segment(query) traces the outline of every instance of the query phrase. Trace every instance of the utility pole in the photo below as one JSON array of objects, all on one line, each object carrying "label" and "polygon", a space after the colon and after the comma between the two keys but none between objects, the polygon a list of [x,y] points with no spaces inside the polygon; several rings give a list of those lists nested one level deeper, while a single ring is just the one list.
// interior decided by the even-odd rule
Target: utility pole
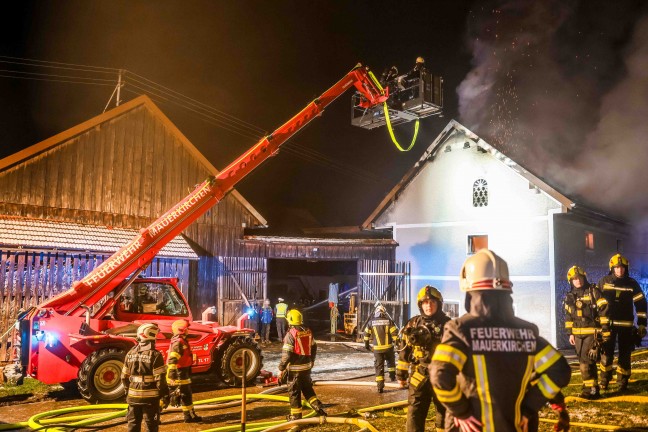
[{"label": "utility pole", "polygon": [[123,85],[123,78],[122,80],[123,69],[119,69],[118,76],[118,80],[117,84],[110,97],[105,107],[104,108],[103,112],[105,112],[110,104],[114,96],[116,96],[116,99],[115,106],[119,106],[121,102],[121,88]]}]

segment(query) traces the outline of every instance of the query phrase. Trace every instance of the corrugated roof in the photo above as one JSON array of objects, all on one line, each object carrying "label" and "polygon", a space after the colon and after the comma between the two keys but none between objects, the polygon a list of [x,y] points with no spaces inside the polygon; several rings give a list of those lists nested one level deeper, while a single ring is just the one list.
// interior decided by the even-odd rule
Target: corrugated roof
[{"label": "corrugated roof", "polygon": [[[138,232],[134,230],[101,226],[93,226],[61,222],[5,216],[0,216],[0,246],[42,249],[70,250],[98,253],[113,253],[137,236]],[[159,252],[158,256],[168,258],[182,258],[197,261],[198,257],[183,236],[179,235],[172,240]]]}]

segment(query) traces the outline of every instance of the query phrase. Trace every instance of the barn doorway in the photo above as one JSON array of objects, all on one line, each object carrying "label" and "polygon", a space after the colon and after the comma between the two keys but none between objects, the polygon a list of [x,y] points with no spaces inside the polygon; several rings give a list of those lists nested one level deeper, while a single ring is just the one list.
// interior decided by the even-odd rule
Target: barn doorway
[{"label": "barn doorway", "polygon": [[[277,303],[279,297],[283,298],[290,308],[296,308],[303,312],[306,325],[310,327],[317,333],[324,333],[330,330],[330,311],[328,303],[329,291],[329,284],[334,283],[338,284],[340,294],[357,288],[358,280],[358,260],[312,260],[290,259],[268,259],[267,286],[267,292],[273,306]],[[339,308],[344,312],[344,303],[348,300],[348,296],[341,295]],[[337,322],[340,329],[341,317]],[[276,333],[276,328],[271,330]]]}]

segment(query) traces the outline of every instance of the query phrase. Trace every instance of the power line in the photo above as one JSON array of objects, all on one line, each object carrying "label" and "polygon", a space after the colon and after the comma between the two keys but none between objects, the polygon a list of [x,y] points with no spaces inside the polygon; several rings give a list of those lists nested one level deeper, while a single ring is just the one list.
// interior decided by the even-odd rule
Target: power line
[{"label": "power line", "polygon": [[[137,95],[144,94],[161,99],[181,107],[199,116],[202,120],[235,134],[248,138],[259,140],[265,135],[266,131],[255,125],[205,104],[128,70],[87,65],[39,60],[5,56],[0,56],[0,63],[39,68],[57,69],[96,74],[113,74],[122,73],[129,78],[124,85],[139,89],[142,93],[129,91]],[[292,139],[281,148],[285,152],[332,170],[344,173],[362,181],[370,183],[381,182],[380,178],[371,172],[333,159],[318,151],[300,145]],[[76,75],[63,75],[41,72],[32,72],[16,70],[0,70],[0,77],[18,79],[52,82],[109,86],[117,85],[117,80]]]}]

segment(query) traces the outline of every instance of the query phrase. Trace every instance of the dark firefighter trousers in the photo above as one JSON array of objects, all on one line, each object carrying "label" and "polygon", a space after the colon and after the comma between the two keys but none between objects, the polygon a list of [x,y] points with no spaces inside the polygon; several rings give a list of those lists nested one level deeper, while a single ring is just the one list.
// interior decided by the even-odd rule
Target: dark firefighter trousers
[{"label": "dark firefighter trousers", "polygon": [[575,349],[583,382],[583,387],[594,387],[598,385],[597,364],[595,360],[589,358],[588,353],[595,343],[595,335],[575,335]]},{"label": "dark firefighter trousers", "polygon": [[431,403],[433,402],[436,410],[435,424],[437,428],[444,429],[444,420],[446,409],[437,398],[434,392],[428,376],[416,387],[410,383],[408,391],[408,407],[406,427],[407,432],[425,432],[425,423]]},{"label": "dark firefighter trousers", "polygon": [[172,395],[177,389],[179,392],[179,400],[183,413],[189,413],[193,407],[192,392],[190,378],[191,370],[191,366],[186,368],[178,368],[178,376],[180,381],[189,381],[188,383],[184,383],[178,386],[172,386],[169,390]]},{"label": "dark firefighter trousers", "polygon": [[141,424],[143,420],[149,432],[158,432],[160,416],[160,409],[159,398],[154,403],[138,404],[129,404],[126,417],[128,424],[127,432],[141,432]]},{"label": "dark firefighter trousers", "polygon": [[618,351],[617,381],[620,383],[629,379],[631,372],[631,354],[634,349],[634,343],[632,335],[633,327],[617,327],[613,326],[611,329],[610,339],[603,344],[600,367],[601,371],[601,381],[609,382],[612,377],[613,369],[612,365],[614,358],[614,346],[618,344]]},{"label": "dark firefighter trousers", "polygon": [[279,340],[282,344],[286,335],[288,326],[286,318],[281,317],[277,317],[276,320],[276,327],[278,335]]},{"label": "dark firefighter trousers", "polygon": [[389,350],[383,351],[378,352],[374,351],[374,363],[376,379],[377,384],[379,388],[384,388],[384,368],[385,362],[387,363],[388,371],[391,380],[395,380],[395,358],[394,349],[390,348]]},{"label": "dark firefighter trousers", "polygon": [[290,372],[288,379],[288,389],[291,412],[291,415],[301,418],[302,405],[301,394],[311,405],[316,404],[313,408],[317,408],[320,404],[314,391],[310,371],[303,371],[299,372]]}]

